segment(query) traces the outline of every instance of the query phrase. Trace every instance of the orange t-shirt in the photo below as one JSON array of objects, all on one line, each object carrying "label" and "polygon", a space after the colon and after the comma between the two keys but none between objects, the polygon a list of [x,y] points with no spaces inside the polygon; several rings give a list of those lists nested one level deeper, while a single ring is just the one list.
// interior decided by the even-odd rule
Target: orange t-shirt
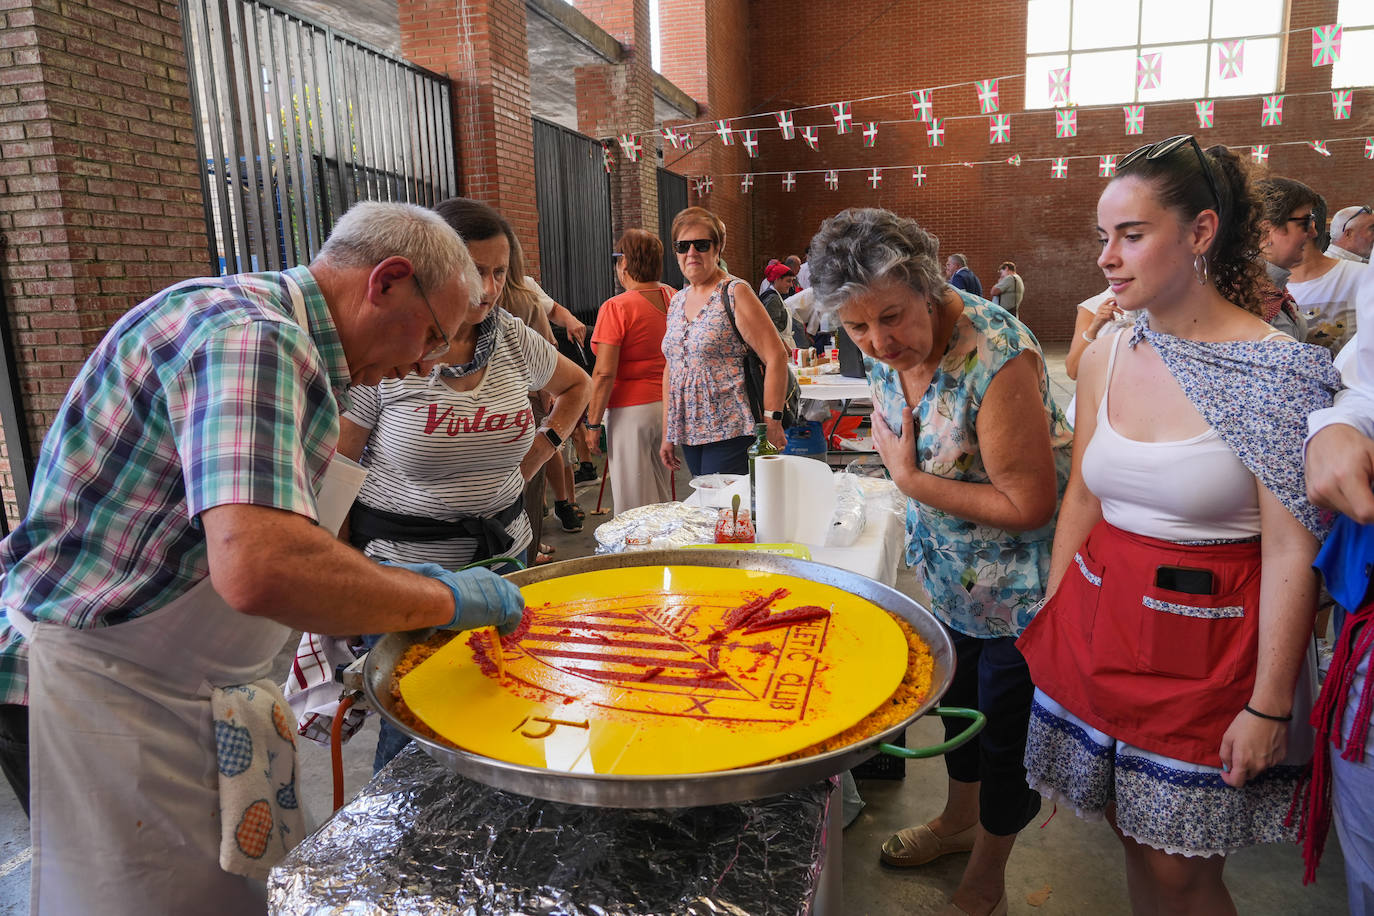
[{"label": "orange t-shirt", "polygon": [[592,348],[595,353],[598,343],[620,347],[618,367],[608,406],[614,408],[656,402],[662,400],[662,378],[666,362],[661,348],[666,326],[666,311],[671,292],[661,285],[658,290],[628,291],[605,301],[598,312],[592,339]]}]

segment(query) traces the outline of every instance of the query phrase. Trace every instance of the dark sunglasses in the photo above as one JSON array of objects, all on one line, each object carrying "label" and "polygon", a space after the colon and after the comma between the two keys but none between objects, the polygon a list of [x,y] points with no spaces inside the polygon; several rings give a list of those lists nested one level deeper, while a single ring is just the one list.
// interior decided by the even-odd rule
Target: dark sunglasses
[{"label": "dark sunglasses", "polygon": [[1221,202],[1212,164],[1192,135],[1178,135],[1158,142],[1154,144],[1141,147],[1128,154],[1118,163],[1117,170],[1118,176],[1132,164],[1141,160],[1154,160],[1168,155],[1186,144],[1190,145],[1197,157],[1202,173],[1217,206],[1218,215],[1221,215]]},{"label": "dark sunglasses", "polygon": [[693,239],[689,240],[679,240],[675,242],[675,249],[678,254],[686,254],[690,248],[695,248],[695,250],[702,253],[706,252],[711,249],[715,243],[710,239]]}]

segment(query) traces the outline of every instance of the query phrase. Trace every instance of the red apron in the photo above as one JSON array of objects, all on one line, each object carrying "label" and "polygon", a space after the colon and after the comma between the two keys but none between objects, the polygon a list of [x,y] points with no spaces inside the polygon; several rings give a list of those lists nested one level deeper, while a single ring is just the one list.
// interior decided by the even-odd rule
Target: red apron
[{"label": "red apron", "polygon": [[[1222,736],[1251,695],[1256,673],[1261,555],[1259,541],[1206,546],[1187,546],[1130,533],[1100,521],[1072,560],[1055,594],[1017,641],[1037,687],[1083,721],[1117,739],[1155,753],[1201,765],[1219,766]],[[1156,587],[1156,568],[1163,565],[1209,569],[1213,573],[1214,595],[1192,595]]]}]

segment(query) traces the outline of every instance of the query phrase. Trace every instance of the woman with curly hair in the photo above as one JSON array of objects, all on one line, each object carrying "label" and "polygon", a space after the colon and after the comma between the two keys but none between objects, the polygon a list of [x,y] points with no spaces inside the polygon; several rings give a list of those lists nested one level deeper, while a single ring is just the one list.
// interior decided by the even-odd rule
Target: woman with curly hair
[{"label": "woman with curly hair", "polygon": [[[1068,477],[1070,432],[1052,398],[1043,356],[1032,333],[1001,307],[951,286],[939,270],[938,240],[912,220],[879,208],[848,209],[825,221],[811,243],[808,260],[818,311],[837,319],[863,353],[872,398],[874,442],[896,486],[906,497],[906,561],[928,592],[933,611],[949,633],[957,656],[955,675],[943,699],[948,705],[977,707],[988,719],[978,737],[944,756],[949,783],[943,811],[926,823],[901,829],[882,845],[881,860],[896,867],[920,867],[947,853],[972,852],[945,913],[1006,914],[1005,868],[1018,834],[1038,813],[1042,799],[1027,786],[1023,758],[1033,688],[1027,667],[1014,642],[1045,592],[1056,503]],[[961,730],[952,722],[945,727],[947,738]]]},{"label": "woman with curly hair", "polygon": [[1226,855],[1242,847],[1292,838],[1285,816],[1312,749],[1307,719],[1312,678],[1303,661],[1309,653],[1318,582],[1310,568],[1325,527],[1304,493],[1301,461],[1308,412],[1328,405],[1339,382],[1326,351],[1275,332],[1259,315],[1258,204],[1243,161],[1223,146],[1203,151],[1191,136],[1179,136],[1125,156],[1098,203],[1099,264],[1121,309],[1143,310],[1134,327],[1103,335],[1089,347],[1080,364],[1073,467],[1054,538],[1048,602],[1018,641],[1036,686],[1026,754],[1029,784],[1087,818],[1108,820],[1124,845],[1128,885],[1135,913],[1235,913],[1222,876]]}]

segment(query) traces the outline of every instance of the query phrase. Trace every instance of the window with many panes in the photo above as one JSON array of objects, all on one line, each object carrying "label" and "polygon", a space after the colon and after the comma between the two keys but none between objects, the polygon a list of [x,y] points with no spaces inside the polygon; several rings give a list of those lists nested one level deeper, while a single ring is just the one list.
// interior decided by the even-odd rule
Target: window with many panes
[{"label": "window with many panes", "polygon": [[1362,87],[1374,85],[1374,2],[1370,0],[1339,0],[1337,20],[1343,27],[1340,59],[1332,66],[1332,88]]},{"label": "window with many panes", "polygon": [[[1196,99],[1268,93],[1278,90],[1285,24],[1285,0],[1028,0],[1025,107],[1051,108],[1050,71],[1070,68],[1070,102],[1079,106],[1178,99]],[[1226,43],[1244,39],[1240,75],[1222,78],[1221,65]],[[1139,89],[1137,60],[1158,54],[1158,86]],[[1342,6],[1374,7],[1374,0],[1342,0]]]}]

